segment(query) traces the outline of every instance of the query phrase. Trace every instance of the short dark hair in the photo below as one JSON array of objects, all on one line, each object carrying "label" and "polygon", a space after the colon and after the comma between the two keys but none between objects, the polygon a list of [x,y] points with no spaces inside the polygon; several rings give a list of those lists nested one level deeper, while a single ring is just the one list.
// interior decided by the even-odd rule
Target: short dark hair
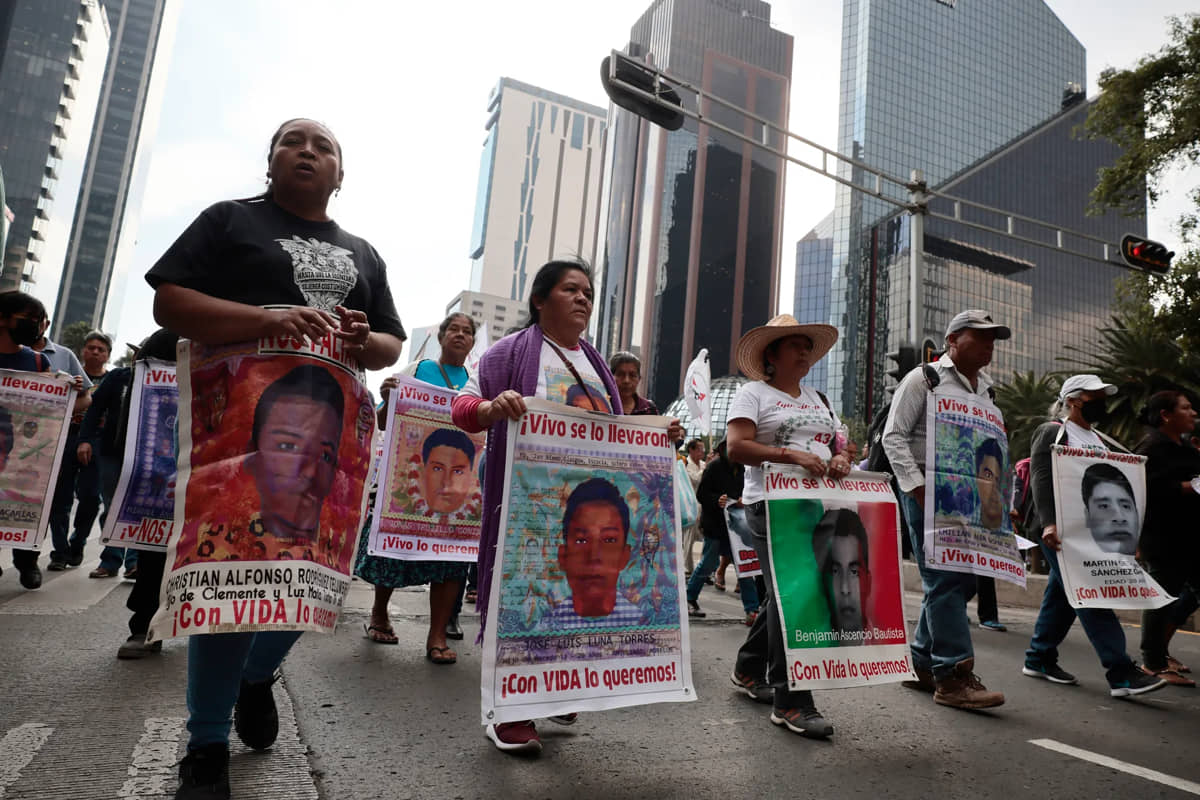
[{"label": "short dark hair", "polygon": [[977,473],[984,459],[990,456],[995,458],[999,467],[1003,470],[1005,466],[1003,452],[996,438],[987,438],[977,447],[975,455],[975,467]]},{"label": "short dark hair", "polygon": [[620,515],[627,539],[630,528],[630,512],[627,504],[614,484],[602,478],[591,478],[579,484],[569,495],[563,517],[562,523],[564,542],[566,542],[570,523],[579,506],[591,502],[603,502],[612,505]]},{"label": "short dark hair", "polygon": [[263,391],[255,408],[250,446],[250,451],[258,451],[258,439],[270,410],[276,402],[285,397],[299,397],[326,404],[335,411],[340,431],[344,414],[344,401],[342,388],[327,369],[314,365],[304,365],[295,368],[273,382]]},{"label": "short dark hair", "polygon": [[467,314],[462,312],[453,312],[447,316],[439,325],[437,339],[440,344],[452,321],[457,318],[461,318],[470,325],[472,337],[476,335],[477,325],[475,320]]},{"label": "short dark hair", "polygon": [[812,544],[819,571],[823,574],[827,574],[831,568],[833,541],[835,537],[852,537],[858,540],[862,568],[869,570],[869,550],[868,535],[860,518],[856,513],[848,509],[833,509],[825,513],[814,528]]},{"label": "short dark hair", "polygon": [[1168,389],[1154,393],[1149,399],[1146,406],[1141,410],[1140,415],[1142,423],[1150,427],[1161,428],[1163,424],[1162,414],[1173,412],[1178,406],[1182,398],[1187,396],[1183,391],[1175,389]]},{"label": "short dark hair", "polygon": [[1096,487],[1103,483],[1112,483],[1121,487],[1126,491],[1132,500],[1135,496],[1132,486],[1125,474],[1112,464],[1106,463],[1097,463],[1088,467],[1084,472],[1081,484],[1082,499],[1085,505],[1089,502]]},{"label": "short dark hair", "polygon": [[103,343],[111,354],[112,348],[112,340],[110,336],[97,329],[89,332],[84,339],[84,345],[91,341],[99,341]]},{"label": "short dark hair", "polygon": [[14,446],[14,431],[12,415],[7,408],[0,406],[0,455],[7,457],[11,452]]},{"label": "short dark hair", "polygon": [[424,441],[422,448],[422,460],[424,464],[428,462],[430,454],[435,447],[444,446],[461,450],[473,465],[476,451],[475,445],[466,433],[460,430],[451,428],[438,428],[428,435]]},{"label": "short dark hair", "polygon": [[699,445],[704,446],[704,441],[698,438],[693,438],[686,443],[685,448],[685,452],[690,452],[695,445]]},{"label": "short dark hair", "polygon": [[634,364],[637,368],[640,375],[641,370],[641,362],[639,358],[631,352],[627,351],[620,351],[611,356],[609,363],[609,367],[611,372],[615,373],[618,367],[627,364]]},{"label": "short dark hair", "polygon": [[138,348],[137,359],[144,359],[153,358],[159,360],[173,363],[177,361],[177,344],[179,340],[179,335],[165,329],[160,328],[142,341]]},{"label": "short dark hair", "polygon": [[543,265],[536,274],[531,287],[528,305],[529,318],[525,327],[529,327],[540,322],[540,313],[535,304],[535,300],[545,300],[560,281],[565,273],[572,271],[578,271],[584,274],[590,286],[592,285],[592,276],[590,268],[584,260],[553,260]]},{"label": "short dark hair", "polygon": [[0,315],[9,316],[20,313],[28,313],[40,321],[46,318],[45,307],[39,299],[23,292],[15,290],[0,292]]}]

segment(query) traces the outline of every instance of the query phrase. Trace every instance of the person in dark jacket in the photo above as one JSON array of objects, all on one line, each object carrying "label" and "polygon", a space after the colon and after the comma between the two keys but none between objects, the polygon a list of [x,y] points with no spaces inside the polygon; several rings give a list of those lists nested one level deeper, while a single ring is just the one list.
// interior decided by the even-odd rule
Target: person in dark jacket
[{"label": "person in dark jacket", "polygon": [[1077,678],[1058,665],[1058,649],[1077,617],[1104,667],[1113,698],[1140,694],[1162,688],[1166,682],[1142,673],[1127,655],[1125,635],[1118,619],[1112,609],[1092,608],[1075,609],[1070,605],[1064,588],[1058,559],[1061,543],[1057,529],[1052,473],[1052,445],[1057,444],[1087,450],[1106,451],[1108,447],[1092,426],[1107,418],[1106,399],[1118,389],[1093,375],[1075,375],[1064,381],[1049,420],[1035,431],[1031,445],[1030,480],[1033,503],[1027,516],[1027,531],[1040,533],[1042,551],[1049,569],[1048,580],[1022,672],[1026,676],[1043,679],[1056,684],[1077,685]]},{"label": "person in dark jacket", "polygon": [[[704,545],[700,562],[687,583],[687,596],[689,617],[706,617],[698,605],[698,596],[718,562],[719,558],[732,558],[732,550],[725,515],[726,506],[740,507],[745,467],[729,460],[726,450],[726,443],[723,439],[714,451],[718,454],[705,468],[696,492],[701,509],[701,526],[704,536]],[[758,611],[758,594],[755,581],[750,578],[739,578],[738,582],[747,625],[752,625]]]},{"label": "person in dark jacket", "polygon": [[[1166,592],[1177,597],[1187,589],[1194,593],[1200,590],[1200,485],[1200,452],[1182,439],[1195,430],[1197,415],[1188,396],[1181,391],[1167,390],[1152,395],[1143,414],[1143,420],[1151,429],[1134,450],[1147,458],[1147,508],[1140,541],[1140,556],[1148,572]],[[1168,661],[1168,645],[1173,632],[1172,605],[1144,611],[1141,646],[1145,669],[1175,685],[1194,686],[1195,682],[1181,673],[1178,662],[1173,667]]]}]

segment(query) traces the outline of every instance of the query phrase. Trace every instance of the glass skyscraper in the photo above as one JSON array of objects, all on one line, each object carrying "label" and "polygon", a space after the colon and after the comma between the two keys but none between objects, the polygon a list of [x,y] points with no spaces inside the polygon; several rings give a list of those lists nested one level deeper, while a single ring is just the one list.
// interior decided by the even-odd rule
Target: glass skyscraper
[{"label": "glass skyscraper", "polygon": [[[626,348],[642,356],[647,395],[663,408],[678,395],[686,367],[700,347],[708,347],[713,376],[729,374],[733,349],[742,333],[774,315],[778,292],[784,171],[781,158],[689,119],[679,131],[669,132],[617,107],[611,109],[606,161],[609,166],[601,201],[602,247],[596,266],[595,342],[607,354]],[[793,38],[771,27],[769,4],[756,0],[655,0],[633,27],[627,52],[744,109],[786,128]],[[757,138],[761,127],[715,102],[702,111],[712,120]],[[784,137],[776,132],[769,143],[781,149]],[[694,97],[684,91],[684,102],[694,105]]]},{"label": "glass skyscraper", "polygon": [[[1042,0],[1006,0],[1002,2],[954,2],[943,0],[844,0],[838,151],[906,180],[912,169],[922,169],[929,186],[938,186],[955,174],[1060,112],[1065,87],[1086,82],[1085,49]],[[900,342],[885,342],[876,313],[891,294],[889,275],[879,270],[879,249],[900,234],[900,221],[877,225],[896,207],[838,185],[833,218],[829,321],[841,330],[841,339],[828,356],[828,394],[844,414],[869,413],[869,365]],[[848,165],[840,174],[861,181]]]},{"label": "glass skyscraper", "polygon": [[146,143],[153,138],[162,86],[164,68],[170,55],[161,46],[167,14],[167,0],[108,0],[106,5],[112,27],[112,39],[99,102],[58,294],[52,332],[57,337],[64,326],[83,319],[95,328],[101,324],[116,271],[124,274],[133,248],[149,153]]}]

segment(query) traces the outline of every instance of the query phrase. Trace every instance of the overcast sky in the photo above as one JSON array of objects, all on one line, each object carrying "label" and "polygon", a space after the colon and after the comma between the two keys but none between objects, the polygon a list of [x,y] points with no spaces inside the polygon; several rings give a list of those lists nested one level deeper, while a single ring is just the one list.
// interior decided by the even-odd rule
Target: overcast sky
[{"label": "overcast sky", "polygon": [[[388,264],[390,282],[402,320],[408,329],[440,321],[441,310],[468,282],[468,252],[487,96],[501,75],[601,106],[609,105],[599,82],[599,62],[612,48],[622,48],[649,0],[609,0],[601,4],[556,0],[476,0],[436,3],[305,0],[172,0],[181,4],[141,221],[117,333],[119,342],[137,341],[155,328],[150,312],[152,293],[141,277],[201,209],[218,200],[255,194],[263,188],[269,137],[282,120],[300,115],[327,122],[343,146],[346,178],[330,212],[344,228],[372,242]],[[790,129],[830,147],[836,147],[841,0],[772,2],[773,26],[795,37]],[[1087,49],[1088,96],[1096,93],[1096,75],[1107,66],[1124,67],[1167,42],[1166,16],[1195,10],[1194,0],[1048,0],[1050,6]],[[795,243],[833,207],[833,183],[790,165],[786,187],[781,300],[790,312]],[[1150,234],[1175,243],[1169,223],[1177,214],[1181,187],[1150,216]],[[1174,184],[1185,187],[1194,176],[1181,176]]]}]

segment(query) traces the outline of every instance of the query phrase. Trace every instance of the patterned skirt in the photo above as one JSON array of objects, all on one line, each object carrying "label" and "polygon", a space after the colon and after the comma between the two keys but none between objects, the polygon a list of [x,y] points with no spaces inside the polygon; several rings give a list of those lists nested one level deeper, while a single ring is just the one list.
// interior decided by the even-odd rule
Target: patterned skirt
[{"label": "patterned skirt", "polygon": [[434,583],[465,580],[470,563],[455,561],[408,561],[379,556],[368,555],[368,542],[372,513],[368,511],[359,543],[354,573],[370,584],[386,588],[397,588]]}]

